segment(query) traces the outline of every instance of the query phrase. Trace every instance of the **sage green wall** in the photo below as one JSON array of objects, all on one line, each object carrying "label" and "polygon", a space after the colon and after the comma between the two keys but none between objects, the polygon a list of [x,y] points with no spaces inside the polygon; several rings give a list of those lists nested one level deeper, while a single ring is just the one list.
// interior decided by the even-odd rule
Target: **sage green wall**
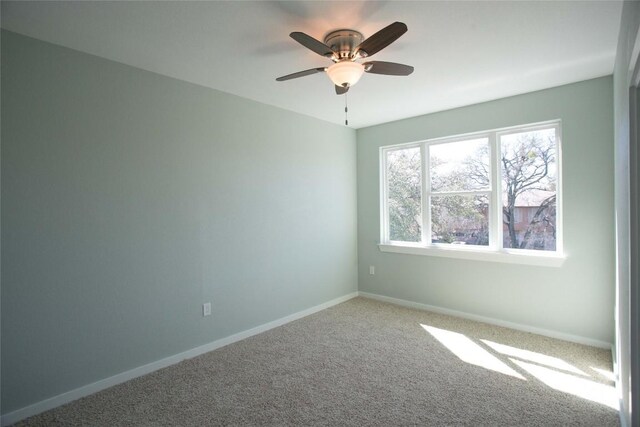
[{"label": "sage green wall", "polygon": [[[4,31],[2,35],[2,369],[2,411],[6,413],[84,385],[282,317],[357,290],[356,217],[356,131]],[[213,316],[202,318],[201,303],[212,301]]]},{"label": "sage green wall", "polygon": [[[376,126],[358,130],[358,230],[359,290],[445,308],[613,343],[614,333],[613,312],[614,298],[613,134],[612,77],[604,77],[588,81]],[[531,266],[380,252],[377,246],[379,238],[379,146],[394,144],[543,121],[562,118],[564,225],[564,243],[568,258],[561,268]],[[376,265],[375,275],[369,275],[368,265]]]}]

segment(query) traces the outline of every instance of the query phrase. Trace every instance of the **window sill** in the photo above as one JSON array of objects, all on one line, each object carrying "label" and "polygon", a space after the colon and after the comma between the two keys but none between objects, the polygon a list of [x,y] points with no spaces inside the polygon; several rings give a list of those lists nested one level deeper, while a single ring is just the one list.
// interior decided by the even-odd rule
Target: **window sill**
[{"label": "window sill", "polygon": [[386,243],[378,245],[380,251],[385,252],[418,255],[432,256],[472,260],[508,263],[552,267],[560,267],[566,259],[566,255],[554,253],[541,253],[537,251],[507,251],[509,250],[496,251],[492,249],[460,247],[452,248],[436,246],[432,246],[428,247],[420,244],[415,244],[403,242],[401,243]]}]

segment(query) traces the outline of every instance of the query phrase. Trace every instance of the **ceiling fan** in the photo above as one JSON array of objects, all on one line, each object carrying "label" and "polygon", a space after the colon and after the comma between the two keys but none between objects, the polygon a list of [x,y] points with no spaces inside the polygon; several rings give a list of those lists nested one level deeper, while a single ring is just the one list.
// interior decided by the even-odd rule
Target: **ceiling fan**
[{"label": "ceiling fan", "polygon": [[406,76],[413,73],[414,67],[396,63],[379,61],[357,62],[359,58],[368,58],[394,42],[407,31],[407,26],[401,22],[394,22],[366,39],[360,32],[349,29],[334,30],[325,36],[324,43],[302,32],[293,32],[289,35],[299,43],[320,55],[328,58],[335,63],[327,67],[313,68],[276,78],[277,81],[284,81],[318,73],[325,72],[335,85],[336,94],[341,95],[346,93],[360,78],[364,72],[375,74]]}]

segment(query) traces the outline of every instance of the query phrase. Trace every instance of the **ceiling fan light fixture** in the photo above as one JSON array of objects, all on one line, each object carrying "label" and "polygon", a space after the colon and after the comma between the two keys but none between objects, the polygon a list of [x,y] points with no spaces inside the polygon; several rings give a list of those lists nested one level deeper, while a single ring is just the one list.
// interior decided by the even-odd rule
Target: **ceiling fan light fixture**
[{"label": "ceiling fan light fixture", "polygon": [[336,63],[327,68],[326,72],[330,79],[336,86],[349,87],[355,85],[363,74],[365,70],[363,65],[359,63],[350,61],[342,61],[337,63]]}]

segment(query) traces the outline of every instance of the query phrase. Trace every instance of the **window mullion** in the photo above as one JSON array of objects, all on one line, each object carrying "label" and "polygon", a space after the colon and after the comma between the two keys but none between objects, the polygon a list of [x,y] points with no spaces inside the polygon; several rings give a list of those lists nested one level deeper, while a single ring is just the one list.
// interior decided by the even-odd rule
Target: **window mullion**
[{"label": "window mullion", "polygon": [[431,201],[430,198],[431,190],[429,158],[429,146],[425,143],[420,145],[423,173],[422,174],[422,191],[421,195],[422,199],[421,201],[422,213],[422,243],[426,245],[431,245],[431,212],[430,205]]},{"label": "window mullion", "polygon": [[382,148],[380,158],[380,186],[381,190],[380,211],[382,216],[380,219],[382,225],[381,230],[381,237],[380,235],[381,242],[390,242],[390,235],[388,203],[388,197],[389,191],[388,187],[387,166],[387,150],[383,149]]},{"label": "window mullion", "polygon": [[557,123],[554,127],[555,131],[556,169],[557,167],[556,174],[556,252],[560,253],[564,253],[563,244],[563,203],[562,199],[563,195],[562,182],[562,152],[561,129],[561,124]]},{"label": "window mullion", "polygon": [[491,191],[491,201],[489,222],[490,230],[490,247],[495,250],[500,250],[502,245],[502,226],[501,187],[500,148],[497,134],[494,132],[489,135],[490,152],[491,158],[490,162],[491,166],[490,175]]},{"label": "window mullion", "polygon": [[429,194],[436,196],[468,196],[485,195],[489,197],[491,196],[491,190],[469,190],[465,191],[442,191],[432,192]]}]

